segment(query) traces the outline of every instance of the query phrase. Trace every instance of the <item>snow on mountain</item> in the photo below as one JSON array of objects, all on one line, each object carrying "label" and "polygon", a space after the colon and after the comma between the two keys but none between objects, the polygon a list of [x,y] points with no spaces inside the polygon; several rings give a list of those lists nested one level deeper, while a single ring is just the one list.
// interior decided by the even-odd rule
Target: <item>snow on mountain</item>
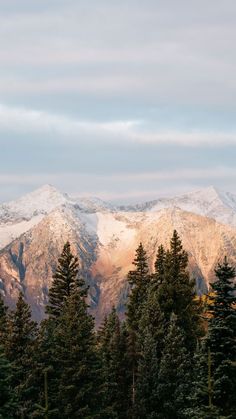
[{"label": "snow on mountain", "polygon": [[133,206],[114,206],[97,198],[73,197],[62,193],[49,184],[15,201],[0,205],[0,286],[8,304],[13,306],[19,289],[24,290],[27,300],[31,304],[35,319],[41,319],[42,317],[57,259],[66,240],[71,242],[73,252],[78,255],[81,269],[90,287],[89,295],[91,310],[98,324],[114,303],[122,310],[127,290],[126,274],[132,267],[132,262],[137,245],[142,241],[148,254],[150,267],[153,268],[157,248],[161,243],[167,247],[174,228],[178,231],[189,256],[190,269],[195,278],[198,292],[205,292],[210,281],[214,280],[214,269],[218,261],[227,253],[232,263],[236,263],[236,196],[211,187],[172,198],[162,198]]},{"label": "snow on mountain", "polygon": [[1,223],[6,222],[29,220],[36,216],[48,214],[52,210],[58,206],[64,204],[68,199],[67,195],[61,193],[57,189],[50,185],[45,185],[40,188],[14,201],[0,205],[0,219]]},{"label": "snow on mountain", "polygon": [[16,238],[36,225],[48,214],[57,208],[65,206],[73,207],[82,213],[94,213],[100,211],[112,211],[112,205],[103,201],[98,198],[71,197],[68,195],[59,191],[51,185],[45,185],[40,188],[14,201],[4,203],[0,205],[0,249],[7,245]]},{"label": "snow on mountain", "polygon": [[41,221],[43,217],[55,208],[65,203],[67,199],[66,195],[62,194],[50,185],[46,185],[14,201],[4,203],[0,205],[0,248],[2,248],[19,236],[30,229]]},{"label": "snow on mountain", "polygon": [[221,191],[212,186],[210,187],[184,194],[179,196],[168,198],[160,198],[156,200],[150,201],[133,206],[121,207],[122,210],[127,211],[142,211],[144,212],[149,211],[154,212],[166,208],[178,208],[197,214],[206,216],[214,219],[224,224],[228,224],[236,227],[236,195],[226,192]]},{"label": "snow on mountain", "polygon": [[[16,238],[36,225],[48,214],[56,208],[66,206],[72,207],[81,214],[113,213],[120,212],[153,213],[162,209],[173,208],[177,208],[197,214],[206,216],[214,219],[221,223],[236,226],[236,196],[228,192],[221,191],[213,187],[205,188],[175,197],[167,198],[161,198],[136,205],[116,206],[95,197],[77,197],[62,193],[51,185],[45,185],[40,188],[14,201],[6,203],[0,205],[0,249],[7,245]],[[86,220],[91,224],[91,217]]]},{"label": "snow on mountain", "polygon": [[77,197],[74,196],[70,198],[73,203],[74,201],[74,205],[83,212],[90,213],[100,212],[109,211],[115,211],[116,207],[110,203],[104,201],[99,198],[95,197],[85,197],[81,196]]}]

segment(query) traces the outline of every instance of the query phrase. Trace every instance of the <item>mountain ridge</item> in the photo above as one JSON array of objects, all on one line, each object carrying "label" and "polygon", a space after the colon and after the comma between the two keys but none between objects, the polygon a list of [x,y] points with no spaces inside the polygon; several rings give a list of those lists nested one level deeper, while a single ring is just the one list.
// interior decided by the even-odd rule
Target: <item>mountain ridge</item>
[{"label": "mountain ridge", "polygon": [[[20,199],[5,206],[9,212],[9,217],[1,218],[1,205],[0,209],[0,233],[5,231],[5,242],[0,239],[0,288],[8,305],[14,306],[19,289],[23,291],[32,308],[34,317],[39,320],[43,317],[44,309],[48,296],[48,292],[59,255],[66,240],[71,242],[73,252],[79,257],[81,273],[90,287],[89,298],[92,313],[99,324],[112,305],[118,306],[121,313],[124,312],[125,297],[127,293],[127,272],[131,269],[135,251],[141,240],[147,251],[150,267],[152,271],[158,246],[162,244],[168,246],[173,230],[177,229],[188,253],[190,269],[196,280],[196,288],[199,294],[206,292],[210,282],[214,279],[214,269],[218,261],[227,253],[232,263],[236,263],[236,226],[234,218],[236,214],[236,196],[234,209],[234,195],[217,191],[213,189],[195,192],[170,199],[160,206],[160,200],[147,210],[139,211],[135,207],[132,212],[130,207],[125,210],[121,207],[115,207],[103,201],[95,199],[71,198],[68,194],[63,194],[49,184]],[[190,208],[190,202],[195,212],[187,211],[179,206]]]}]

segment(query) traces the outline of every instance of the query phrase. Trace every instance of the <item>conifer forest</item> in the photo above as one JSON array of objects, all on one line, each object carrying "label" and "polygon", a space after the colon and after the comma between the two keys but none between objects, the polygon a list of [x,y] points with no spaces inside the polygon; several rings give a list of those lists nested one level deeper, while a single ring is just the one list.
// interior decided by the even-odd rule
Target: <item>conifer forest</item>
[{"label": "conifer forest", "polygon": [[104,319],[99,329],[95,329],[94,320],[88,310],[87,287],[81,275],[77,257],[73,255],[69,241],[65,244],[57,265],[49,293],[44,320],[39,325],[32,320],[30,308],[21,292],[14,310],[7,309],[1,296],[0,309],[0,418],[7,419],[19,418],[106,419],[227,419],[236,419],[236,321],[235,268],[228,263],[227,256],[215,269],[215,278],[208,295],[199,297],[195,292],[195,282],[188,272],[188,254],[183,248],[179,234],[174,230],[169,248],[159,247],[156,257],[154,272],[150,272],[147,255],[141,242],[137,249],[133,263],[133,270],[128,273],[129,294],[127,301],[125,318],[120,318],[115,307]]}]

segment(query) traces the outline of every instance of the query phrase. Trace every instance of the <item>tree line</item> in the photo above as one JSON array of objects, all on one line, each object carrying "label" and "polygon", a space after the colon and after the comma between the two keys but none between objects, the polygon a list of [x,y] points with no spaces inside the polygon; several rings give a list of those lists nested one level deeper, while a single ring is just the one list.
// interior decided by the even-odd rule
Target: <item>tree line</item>
[{"label": "tree line", "polygon": [[95,331],[94,320],[88,311],[87,298],[88,289],[79,274],[78,258],[72,254],[69,241],[65,244],[54,275],[46,310],[46,317],[39,326],[32,320],[29,306],[20,291],[15,310],[11,311],[5,307],[2,296],[0,300],[0,418],[7,419],[19,418],[106,419],[185,419],[232,419],[236,418],[236,322],[235,269],[226,260],[215,269],[216,278],[206,302],[196,296],[195,283],[188,273],[188,256],[176,231],[174,231],[169,248],[159,247],[156,257],[154,273],[149,271],[147,254],[141,242],[137,249],[133,263],[134,267],[128,274],[130,290],[126,308],[126,317],[124,321],[120,320],[115,307],[105,318],[99,330]]}]

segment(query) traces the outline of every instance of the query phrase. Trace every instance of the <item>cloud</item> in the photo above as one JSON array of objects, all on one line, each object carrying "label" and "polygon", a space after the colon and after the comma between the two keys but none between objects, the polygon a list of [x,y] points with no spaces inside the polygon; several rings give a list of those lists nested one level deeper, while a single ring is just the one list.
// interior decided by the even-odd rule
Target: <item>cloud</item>
[{"label": "cloud", "polygon": [[[3,131],[19,133],[51,133],[63,136],[69,135],[72,140],[79,135],[84,134],[111,135],[109,134],[117,135],[129,132],[131,128],[138,124],[138,121],[121,121],[101,122],[77,120],[61,115],[52,114],[42,111],[33,110],[17,107],[9,107],[4,105],[0,105],[0,131]],[[71,140],[67,138],[66,141]]]},{"label": "cloud", "polygon": [[12,132],[16,134],[33,133],[53,134],[55,144],[61,141],[65,138],[66,143],[90,140],[92,142],[100,141],[117,142],[121,145],[131,144],[162,145],[177,145],[187,147],[223,147],[227,145],[236,145],[236,132],[192,131],[177,131],[166,129],[160,129],[156,128],[151,131],[147,121],[135,120],[130,120],[106,121],[102,122],[87,120],[78,120],[67,116],[49,113],[44,111],[40,111],[17,107],[11,107],[0,104],[0,131],[5,132]]},{"label": "cloud", "polygon": [[138,182],[161,181],[175,181],[188,179],[189,180],[199,180],[206,179],[214,181],[214,180],[231,178],[236,176],[236,168],[220,166],[213,168],[209,168],[197,169],[187,168],[180,170],[162,170],[154,172],[132,173],[114,173],[105,175],[97,173],[93,174],[84,172],[58,173],[59,172],[51,173],[40,173],[24,174],[20,173],[14,174],[8,173],[0,174],[0,184],[15,184],[22,185],[26,184],[31,185],[37,184],[39,185],[48,183],[59,184],[64,182],[74,184],[83,185],[88,181],[92,183],[95,179],[102,183],[108,182],[111,183],[126,182],[130,184],[133,182],[137,184]]},{"label": "cloud", "polygon": [[171,102],[177,104],[190,104],[218,106],[234,106],[236,87],[234,74],[236,62],[234,50],[234,41],[236,34],[235,20],[236,10],[235,2],[228,0],[227,5],[222,5],[222,1],[208,0],[207,5],[199,0],[195,6],[184,0],[160,2],[150,0],[148,3],[129,0],[117,3],[107,1],[93,2],[79,1],[44,2],[41,9],[26,2],[22,12],[14,1],[6,14],[2,13],[0,19],[0,58],[1,62],[0,93],[14,97],[20,95],[23,102],[25,94],[41,95],[47,93],[77,93],[97,96],[120,97],[161,104]]},{"label": "cloud", "polygon": [[154,199],[162,195],[171,195],[184,192],[212,184],[216,184],[225,190],[225,184],[229,185],[226,189],[236,192],[234,180],[236,176],[236,169],[222,166],[218,166],[214,168],[195,169],[187,168],[180,170],[162,170],[154,172],[132,173],[115,173],[106,175],[76,172],[66,173],[57,172],[53,173],[9,174],[0,174],[1,196],[1,200],[7,200],[23,193],[28,192],[47,183],[53,184],[62,191],[79,196],[97,196],[103,199],[130,202],[142,200]]}]

